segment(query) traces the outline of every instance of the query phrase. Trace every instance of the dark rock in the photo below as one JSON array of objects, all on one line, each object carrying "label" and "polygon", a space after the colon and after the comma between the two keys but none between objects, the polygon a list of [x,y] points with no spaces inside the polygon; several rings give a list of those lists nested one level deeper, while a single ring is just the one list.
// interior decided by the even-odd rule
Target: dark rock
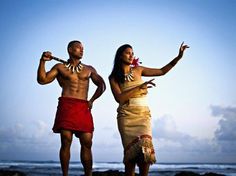
[{"label": "dark rock", "polygon": [[[108,170],[103,172],[97,171],[93,172],[93,176],[124,176],[125,175],[124,172],[121,172],[117,170]],[[135,176],[138,176],[138,174],[135,174]]]},{"label": "dark rock", "polygon": [[206,173],[202,175],[189,171],[182,171],[178,173],[174,176],[225,176],[225,175],[213,173]]},{"label": "dark rock", "polygon": [[123,176],[125,175],[117,170],[107,170],[109,171],[99,172],[93,172],[93,176]]},{"label": "dark rock", "polygon": [[12,171],[4,170],[0,170],[0,176],[26,176],[26,174],[22,173],[24,172],[16,171]]},{"label": "dark rock", "polygon": [[224,176],[226,175],[213,173],[209,172],[211,173],[206,173],[202,176]]},{"label": "dark rock", "polygon": [[183,171],[178,173],[174,176],[199,176],[201,175],[190,171]]}]

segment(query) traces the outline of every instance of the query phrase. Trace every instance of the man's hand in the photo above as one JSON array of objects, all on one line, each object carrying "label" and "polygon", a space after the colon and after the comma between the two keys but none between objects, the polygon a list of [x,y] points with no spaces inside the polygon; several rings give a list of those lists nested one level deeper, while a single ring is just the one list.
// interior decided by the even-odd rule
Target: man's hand
[{"label": "man's hand", "polygon": [[52,60],[52,53],[48,51],[47,51],[43,52],[43,53],[40,60],[44,61],[48,61]]},{"label": "man's hand", "polygon": [[93,106],[93,101],[89,100],[88,102],[89,110],[91,110]]},{"label": "man's hand", "polygon": [[184,52],[186,48],[190,48],[189,47],[188,45],[184,45],[184,43],[183,41],[179,49],[179,55],[177,56],[182,57]]}]

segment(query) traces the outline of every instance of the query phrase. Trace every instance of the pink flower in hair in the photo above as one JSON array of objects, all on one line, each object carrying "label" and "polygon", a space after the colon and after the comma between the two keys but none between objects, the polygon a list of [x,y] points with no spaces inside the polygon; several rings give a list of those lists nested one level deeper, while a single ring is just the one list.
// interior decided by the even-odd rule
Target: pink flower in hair
[{"label": "pink flower in hair", "polygon": [[141,62],[139,62],[139,58],[135,58],[135,56],[131,65],[134,67],[139,66],[140,63],[141,65]]}]

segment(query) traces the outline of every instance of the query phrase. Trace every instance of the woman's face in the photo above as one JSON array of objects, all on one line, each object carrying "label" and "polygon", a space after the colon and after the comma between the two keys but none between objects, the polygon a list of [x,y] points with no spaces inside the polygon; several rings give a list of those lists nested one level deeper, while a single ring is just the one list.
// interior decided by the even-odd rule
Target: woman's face
[{"label": "woman's face", "polygon": [[123,52],[121,56],[121,58],[123,62],[124,63],[129,65],[132,64],[134,58],[133,55],[134,57],[133,49],[131,48],[126,48]]}]

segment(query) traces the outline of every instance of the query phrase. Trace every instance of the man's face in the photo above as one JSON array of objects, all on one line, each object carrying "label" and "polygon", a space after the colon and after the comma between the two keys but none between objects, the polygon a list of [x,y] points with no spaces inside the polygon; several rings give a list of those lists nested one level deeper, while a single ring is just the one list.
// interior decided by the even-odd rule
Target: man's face
[{"label": "man's face", "polygon": [[73,44],[69,49],[69,51],[70,55],[76,58],[81,59],[83,56],[83,45],[81,43],[77,42]]},{"label": "man's face", "polygon": [[134,54],[132,48],[126,48],[122,54],[122,57],[121,55],[123,63],[128,64],[128,65],[132,64],[134,57],[133,58]]}]

